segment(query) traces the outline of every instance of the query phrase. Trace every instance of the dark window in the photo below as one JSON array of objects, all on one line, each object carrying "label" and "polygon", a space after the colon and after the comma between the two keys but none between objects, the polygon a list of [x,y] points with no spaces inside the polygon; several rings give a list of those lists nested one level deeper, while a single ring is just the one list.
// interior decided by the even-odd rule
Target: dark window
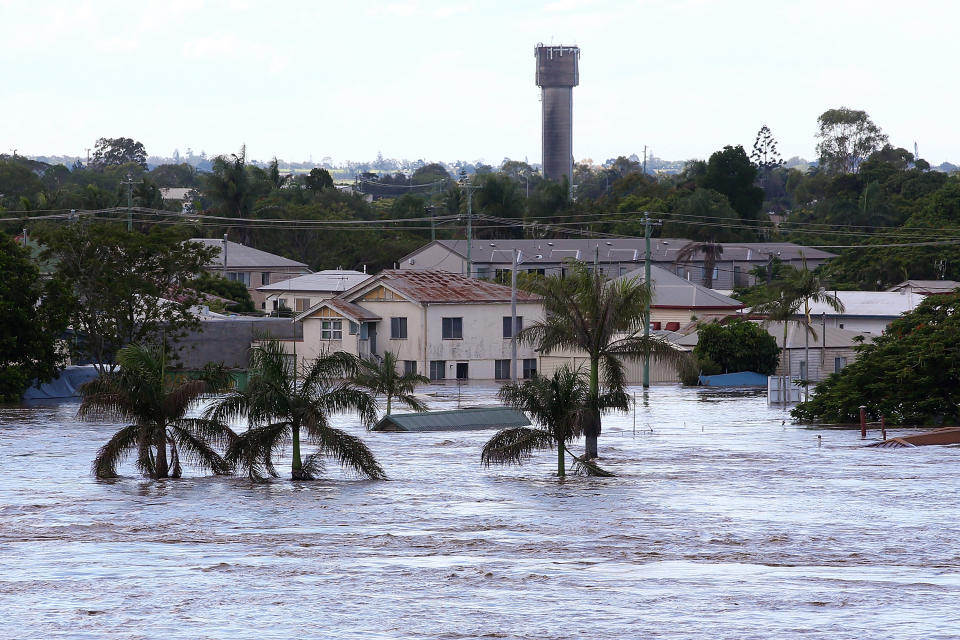
[{"label": "dark window", "polygon": [[463,380],[468,378],[468,363],[462,362],[456,364],[456,378],[459,380]]},{"label": "dark window", "polygon": [[261,285],[269,285],[270,283],[270,272],[261,272]]},{"label": "dark window", "polygon": [[835,372],[839,372],[846,366],[847,362],[847,357],[835,357]]},{"label": "dark window", "polygon": [[321,340],[338,340],[342,339],[342,320],[321,320]]},{"label": "dark window", "polygon": [[417,374],[417,362],[410,360],[404,360],[404,374],[406,375]]},{"label": "dark window", "polygon": [[[512,338],[514,334],[510,330],[512,316],[505,316],[502,318],[503,338]],[[516,332],[519,333],[523,327],[523,316],[516,316]]]},{"label": "dark window", "polygon": [[357,334],[359,330],[359,326],[358,324],[351,321],[349,323],[349,334],[351,335],[355,335]]},{"label": "dark window", "polygon": [[440,360],[430,361],[430,374],[429,376],[431,380],[441,380],[445,379],[446,361]]},{"label": "dark window", "polygon": [[442,320],[442,339],[463,339],[462,322],[462,317],[444,317]]},{"label": "dark window", "polygon": [[407,339],[407,317],[391,317],[391,339]]},{"label": "dark window", "polygon": [[537,375],[537,363],[535,358],[531,358],[529,359],[524,359],[522,366],[522,374],[524,379],[530,379]]},{"label": "dark window", "polygon": [[510,378],[510,359],[499,359],[495,361],[495,379],[501,380]]},{"label": "dark window", "polygon": [[370,331],[369,330],[369,323],[365,322],[360,324],[360,329],[359,340],[368,340]]}]

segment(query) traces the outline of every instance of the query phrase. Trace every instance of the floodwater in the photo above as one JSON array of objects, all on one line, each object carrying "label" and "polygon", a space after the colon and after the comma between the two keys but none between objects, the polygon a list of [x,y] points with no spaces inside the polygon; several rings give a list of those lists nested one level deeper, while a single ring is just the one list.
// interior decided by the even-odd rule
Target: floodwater
[{"label": "floodwater", "polygon": [[[257,486],[241,478],[199,477],[153,482],[132,475],[107,483],[90,477],[89,462],[117,425],[75,421],[76,403],[0,409],[0,638],[338,639],[783,638],[956,638],[960,633],[960,518],[958,512],[960,449],[945,447],[887,450],[861,448],[858,431],[808,429],[781,423],[786,415],[754,393],[654,387],[646,405],[639,391],[635,431],[633,414],[607,417],[600,445],[602,464],[618,477],[555,479],[555,453],[545,452],[523,467],[480,467],[479,450],[490,433],[367,434],[348,416],[337,422],[367,440],[391,477],[387,483],[358,480],[331,468],[329,480],[299,483],[281,480]],[[464,386],[461,400],[466,406],[493,402],[493,386]],[[456,407],[457,387],[431,387],[433,408]]]}]

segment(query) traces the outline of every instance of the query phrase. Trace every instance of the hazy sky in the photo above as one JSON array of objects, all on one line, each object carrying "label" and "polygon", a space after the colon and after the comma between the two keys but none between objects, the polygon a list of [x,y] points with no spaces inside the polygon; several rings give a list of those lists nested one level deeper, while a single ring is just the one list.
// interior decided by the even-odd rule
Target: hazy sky
[{"label": "hazy sky", "polygon": [[363,160],[382,152],[385,157],[499,162],[505,157],[540,162],[540,102],[534,79],[533,46],[539,42],[581,46],[581,85],[574,90],[574,155],[596,161],[649,149],[663,159],[703,158],[728,143],[750,147],[761,124],[770,126],[784,156],[814,157],[816,117],[826,109],[841,106],[866,110],[895,145],[918,149],[931,163],[960,162],[960,125],[956,124],[959,4],[951,2],[854,0],[643,0],[623,2],[601,0],[491,1],[283,2],[172,0],[149,2],[0,0],[0,153],[83,155],[97,138],[125,136],[142,141],[150,154],[169,155],[176,149],[215,154],[235,151],[245,142],[252,158]]}]

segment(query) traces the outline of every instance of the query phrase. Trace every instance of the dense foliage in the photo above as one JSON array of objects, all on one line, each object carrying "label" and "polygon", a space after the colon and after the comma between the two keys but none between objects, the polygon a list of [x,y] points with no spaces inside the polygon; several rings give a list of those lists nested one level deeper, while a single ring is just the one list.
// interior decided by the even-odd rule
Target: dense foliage
[{"label": "dense foliage", "polygon": [[[248,313],[256,310],[248,289],[242,282],[229,280],[218,275],[203,271],[189,283],[190,287],[201,293],[209,294],[232,301],[232,304],[224,304],[224,310],[240,313]],[[218,305],[207,302],[211,309],[218,310]]]},{"label": "dense foliage", "polygon": [[816,385],[814,397],[793,409],[793,415],[800,420],[845,423],[857,421],[860,406],[865,405],[871,420],[883,415],[889,423],[919,425],[960,424],[960,294],[928,296],[916,309],[893,322],[884,333],[872,342],[858,346],[858,360]]},{"label": "dense foliage", "polygon": [[719,366],[723,373],[750,371],[770,375],[775,371],[778,363],[780,350],[774,338],[758,324],[741,319],[736,319],[726,324],[713,323],[700,327],[698,331],[699,337],[694,353],[698,359],[706,359]]},{"label": "dense foliage", "polygon": [[0,307],[0,398],[0,402],[17,401],[35,377],[43,382],[52,379],[64,359],[57,343],[66,326],[69,296],[58,280],[41,280],[39,270],[30,259],[29,251],[16,245],[11,238],[0,232]]}]

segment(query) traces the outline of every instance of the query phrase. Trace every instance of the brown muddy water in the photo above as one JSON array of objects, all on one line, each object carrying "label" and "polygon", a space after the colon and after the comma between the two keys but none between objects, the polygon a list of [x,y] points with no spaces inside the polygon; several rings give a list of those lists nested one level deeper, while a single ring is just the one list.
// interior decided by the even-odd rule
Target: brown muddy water
[{"label": "brown muddy water", "polygon": [[[280,480],[259,486],[240,478],[199,477],[153,482],[129,475],[117,481],[95,481],[88,470],[93,454],[118,425],[75,421],[76,403],[0,409],[0,638],[185,639],[337,638],[341,639],[780,638],[956,638],[960,632],[960,519],[958,515],[960,448],[942,447],[893,450],[862,449],[858,431],[813,430],[781,423],[785,415],[754,393],[655,387],[638,407],[636,436],[632,414],[608,417],[600,444],[604,465],[618,474],[617,478],[554,478],[555,455],[544,453],[522,468],[482,468],[479,451],[489,433],[368,434],[349,416],[338,423],[366,438],[390,475],[390,482],[361,481],[331,469],[330,479],[306,484]],[[464,404],[492,403],[494,386],[464,386]],[[431,388],[434,409],[456,407],[457,388]]]}]

